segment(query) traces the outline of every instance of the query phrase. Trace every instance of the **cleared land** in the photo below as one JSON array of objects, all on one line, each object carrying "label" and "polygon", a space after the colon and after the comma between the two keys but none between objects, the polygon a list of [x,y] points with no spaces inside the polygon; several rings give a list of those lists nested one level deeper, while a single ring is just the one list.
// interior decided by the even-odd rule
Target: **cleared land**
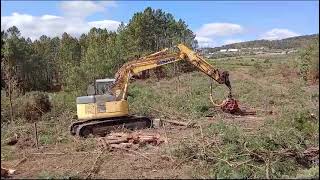
[{"label": "cleared land", "polygon": [[[137,153],[118,150],[110,152],[104,152],[99,158],[99,163],[95,162],[99,154],[95,138],[81,139],[73,137],[69,134],[69,129],[75,109],[75,95],[64,93],[51,94],[54,102],[52,111],[44,115],[38,125],[40,149],[36,149],[33,142],[27,139],[21,143],[14,146],[5,145],[4,141],[18,131],[25,138],[33,138],[33,124],[24,123],[22,119],[16,119],[15,125],[1,125],[1,166],[17,169],[15,178],[63,178],[74,177],[85,178],[91,173],[92,178],[234,178],[262,178],[307,177],[319,176],[318,162],[303,157],[303,152],[313,147],[319,147],[319,86],[308,84],[297,75],[297,55],[277,55],[269,56],[235,57],[209,61],[220,69],[224,69],[229,71],[235,97],[239,100],[240,106],[256,110],[258,115],[252,116],[233,116],[212,108],[209,99],[209,87],[210,79],[201,73],[195,72],[180,75],[179,78],[163,79],[158,82],[152,78],[143,81],[139,80],[131,83],[129,90],[129,100],[132,113],[142,114],[154,117],[186,121],[191,120],[199,124],[202,128],[189,128],[171,125],[156,129],[147,129],[142,131],[158,133],[169,141],[158,146],[146,146],[138,148]],[[227,94],[226,88],[214,83],[214,100],[221,101]],[[89,171],[97,165],[95,173]],[[302,158],[308,162],[301,162],[298,156]],[[2,98],[2,103],[6,103],[6,99]],[[285,156],[290,152],[292,156]]]}]

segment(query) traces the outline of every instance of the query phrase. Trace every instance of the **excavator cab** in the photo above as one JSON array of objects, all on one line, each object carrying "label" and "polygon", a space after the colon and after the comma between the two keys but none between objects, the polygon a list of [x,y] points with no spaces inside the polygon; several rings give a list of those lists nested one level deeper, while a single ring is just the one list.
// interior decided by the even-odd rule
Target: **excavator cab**
[{"label": "excavator cab", "polygon": [[91,134],[96,134],[103,135],[117,128],[138,129],[147,127],[151,127],[151,121],[148,117],[131,116],[129,115],[128,102],[125,100],[116,100],[116,97],[111,94],[109,90],[115,79],[97,79],[94,84],[89,85],[87,91],[87,96],[81,96],[76,98],[77,108],[77,118],[83,121],[76,122],[71,125],[70,130],[72,135],[76,135],[78,136],[85,137]]},{"label": "excavator cab", "polygon": [[87,89],[87,96],[81,96],[76,98],[77,106],[77,115],[78,119],[88,120],[91,119],[98,119],[119,116],[126,116],[128,113],[128,105],[126,101],[116,101],[116,98],[108,90],[110,86],[114,81],[114,79],[97,79],[94,84],[89,85]]},{"label": "excavator cab", "polygon": [[109,92],[109,88],[115,81],[115,79],[110,79],[106,78],[108,79],[97,79],[95,82],[95,83],[89,85],[87,89],[87,95],[97,95],[110,94]]}]

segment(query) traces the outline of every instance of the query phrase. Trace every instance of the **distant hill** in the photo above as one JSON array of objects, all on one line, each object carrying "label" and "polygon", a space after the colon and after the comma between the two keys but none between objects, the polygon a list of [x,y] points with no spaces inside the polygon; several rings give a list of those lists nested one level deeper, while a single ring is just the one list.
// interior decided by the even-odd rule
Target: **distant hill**
[{"label": "distant hill", "polygon": [[298,49],[303,47],[312,41],[317,40],[319,41],[319,34],[313,34],[311,35],[298,36],[279,40],[258,40],[243,42],[230,44],[221,46],[222,47],[209,48],[205,48],[211,51],[218,51],[221,49],[238,48],[236,49],[245,48],[252,48],[263,47],[271,49]]}]

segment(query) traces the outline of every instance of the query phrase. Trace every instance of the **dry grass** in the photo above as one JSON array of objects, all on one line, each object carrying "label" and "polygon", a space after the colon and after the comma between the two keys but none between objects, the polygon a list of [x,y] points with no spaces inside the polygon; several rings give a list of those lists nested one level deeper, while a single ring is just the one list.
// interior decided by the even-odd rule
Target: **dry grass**
[{"label": "dry grass", "polygon": [[[237,117],[231,116],[211,107],[209,99],[209,78],[198,72],[183,74],[178,77],[163,79],[158,82],[154,79],[141,80],[131,83],[128,91],[131,95],[128,99],[132,113],[154,117],[162,117],[186,121],[191,120],[201,125],[201,129],[169,126],[163,129],[152,129],[168,139],[169,144],[164,144],[158,147],[145,147],[139,151],[152,159],[150,163],[132,154],[123,152],[114,152],[104,155],[100,170],[94,177],[99,178],[111,177],[116,178],[257,178],[313,177],[319,176],[318,166],[311,161],[301,162],[293,157],[287,157],[284,152],[293,152],[297,154],[301,154],[310,147],[318,147],[319,133],[319,90],[318,86],[308,86],[302,78],[292,74],[297,70],[296,61],[296,56],[280,56],[266,57],[262,56],[224,59],[217,59],[211,62],[221,69],[229,70],[235,96],[240,101],[240,105],[257,110],[257,116],[251,117]],[[73,120],[72,117],[75,111],[75,94],[58,93],[51,95],[53,103],[52,110],[41,117],[42,121],[38,122],[41,151],[46,152],[59,152],[75,154],[79,152],[93,152],[97,149],[93,139],[77,139],[69,135],[69,126]],[[96,155],[91,154],[85,155],[44,156],[40,158],[30,157],[30,161],[21,166],[20,173],[17,177],[87,177],[86,169],[90,169]],[[4,145],[2,140],[1,158],[6,165],[12,165],[22,158],[24,154],[37,151],[31,147],[22,150],[18,150]],[[28,137],[33,138],[32,124],[22,124],[18,122],[14,125],[2,125],[2,139],[13,136],[13,132],[18,132]],[[220,101],[227,96],[227,88],[214,83],[214,101]],[[281,71],[285,67],[288,71]],[[213,116],[206,119],[206,115]],[[128,173],[123,172],[124,167]],[[30,169],[29,173],[24,171]]]}]

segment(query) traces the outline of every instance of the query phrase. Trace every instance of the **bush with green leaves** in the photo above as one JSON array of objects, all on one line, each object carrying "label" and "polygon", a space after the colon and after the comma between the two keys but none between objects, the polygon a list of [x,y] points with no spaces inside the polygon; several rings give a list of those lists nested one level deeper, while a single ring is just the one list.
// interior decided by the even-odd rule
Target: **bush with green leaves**
[{"label": "bush with green leaves", "polygon": [[313,82],[317,81],[319,78],[319,42],[318,40],[310,44],[304,49],[302,51],[300,55],[300,72],[303,78],[307,81],[309,80]]}]

